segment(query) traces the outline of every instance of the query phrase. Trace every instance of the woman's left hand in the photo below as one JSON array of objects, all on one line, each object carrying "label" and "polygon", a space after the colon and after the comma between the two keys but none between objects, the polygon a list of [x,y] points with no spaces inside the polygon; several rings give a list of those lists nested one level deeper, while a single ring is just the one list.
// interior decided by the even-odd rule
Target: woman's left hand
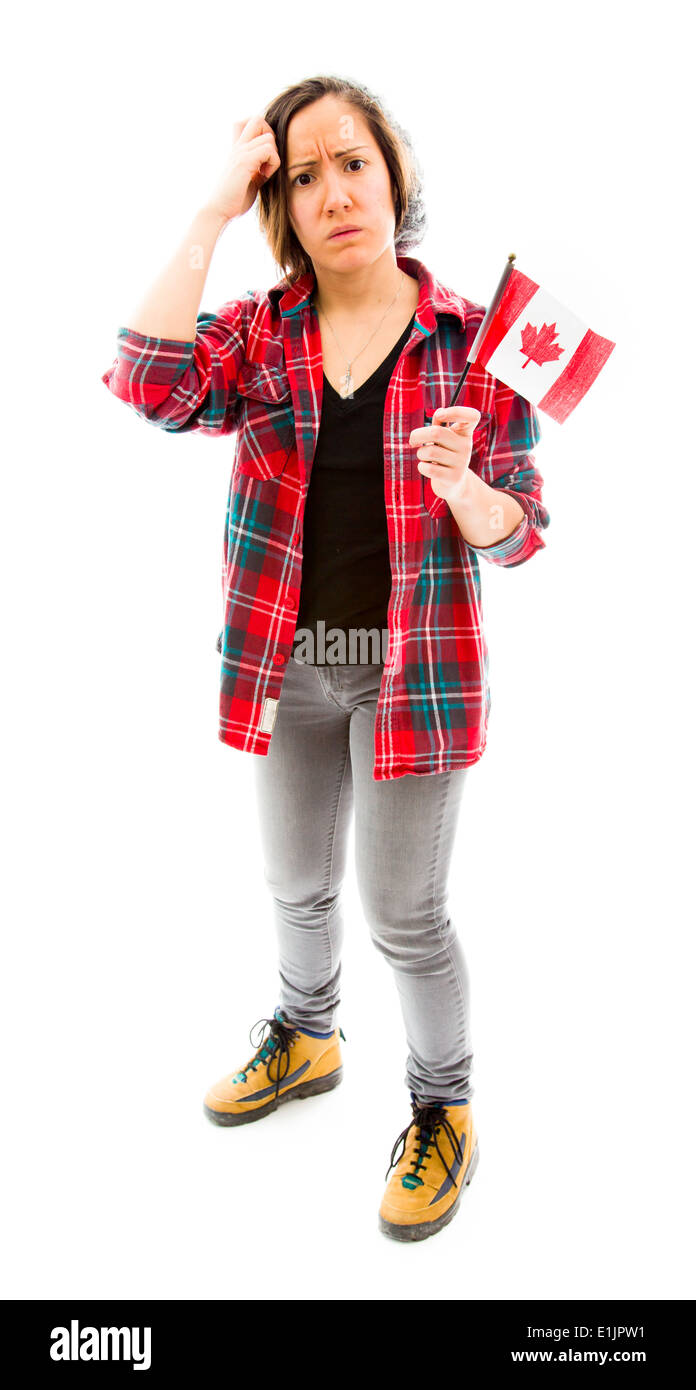
[{"label": "woman's left hand", "polygon": [[464,500],[475,485],[472,481],[476,476],[469,471],[473,432],[481,417],[481,413],[472,407],[452,406],[435,410],[432,425],[413,430],[408,441],[414,446],[418,445],[418,468],[421,473],[429,477],[434,493],[450,502]]}]

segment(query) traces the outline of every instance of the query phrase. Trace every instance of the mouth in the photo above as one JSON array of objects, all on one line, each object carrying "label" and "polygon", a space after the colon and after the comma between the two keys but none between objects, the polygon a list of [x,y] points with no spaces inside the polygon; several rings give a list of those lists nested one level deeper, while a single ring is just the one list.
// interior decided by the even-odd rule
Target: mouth
[{"label": "mouth", "polygon": [[330,235],[329,239],[339,239],[359,233],[362,229],[358,227],[347,227],[339,230]]}]

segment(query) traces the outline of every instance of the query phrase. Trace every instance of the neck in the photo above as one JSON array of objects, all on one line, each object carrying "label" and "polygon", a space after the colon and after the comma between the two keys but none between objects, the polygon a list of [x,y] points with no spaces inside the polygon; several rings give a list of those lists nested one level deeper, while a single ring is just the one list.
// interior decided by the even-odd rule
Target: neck
[{"label": "neck", "polygon": [[315,305],[329,318],[349,317],[356,320],[373,321],[380,311],[384,313],[400,290],[403,298],[403,281],[405,273],[398,267],[393,247],[389,247],[374,264],[343,272],[328,271],[323,267],[314,267],[316,282],[313,298]]}]

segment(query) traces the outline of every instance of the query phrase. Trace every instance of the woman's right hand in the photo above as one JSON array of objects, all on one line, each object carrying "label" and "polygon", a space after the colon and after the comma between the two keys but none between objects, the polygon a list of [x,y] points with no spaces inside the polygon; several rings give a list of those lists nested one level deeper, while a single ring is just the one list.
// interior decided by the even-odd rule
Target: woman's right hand
[{"label": "woman's right hand", "polygon": [[259,189],[281,165],[272,129],[262,116],[258,115],[243,121],[234,122],[233,129],[235,143],[221,181],[206,204],[228,220],[243,215],[252,207]]}]

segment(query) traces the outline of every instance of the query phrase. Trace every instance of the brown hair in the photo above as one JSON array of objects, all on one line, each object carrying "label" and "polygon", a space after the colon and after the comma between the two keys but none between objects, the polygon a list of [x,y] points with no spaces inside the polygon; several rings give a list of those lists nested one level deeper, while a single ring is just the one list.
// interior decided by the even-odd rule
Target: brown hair
[{"label": "brown hair", "polygon": [[328,94],[344,98],[364,116],[389,168],[395,214],[394,246],[397,251],[403,252],[421,240],[427,224],[422,197],[422,176],[409,135],[387,111],[380,99],[362,85],[340,77],[321,75],[288,87],[271,101],[264,112],[264,117],[273,130],[281,165],[260,189],[257,200],[258,220],[274,259],[289,285],[312,268],[312,263],[295,235],[289,219],[285,178],[287,131],[291,119],[297,112]]}]

